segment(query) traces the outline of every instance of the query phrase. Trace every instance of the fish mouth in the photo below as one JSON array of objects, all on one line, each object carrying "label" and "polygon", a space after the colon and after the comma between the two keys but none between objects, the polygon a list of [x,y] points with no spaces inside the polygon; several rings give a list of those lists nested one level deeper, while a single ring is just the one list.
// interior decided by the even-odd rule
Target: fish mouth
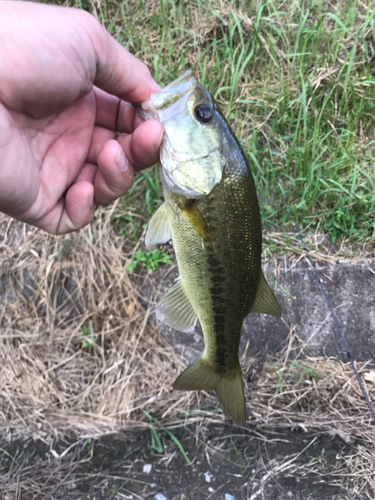
[{"label": "fish mouth", "polygon": [[152,94],[149,99],[141,103],[134,104],[139,114],[145,119],[155,119],[163,123],[169,120],[172,116],[177,114],[185,108],[188,99],[194,89],[198,84],[190,69],[181,76],[169,84],[163,89],[160,92]]},{"label": "fish mouth", "polygon": [[182,97],[188,92],[192,91],[197,84],[196,80],[192,75],[191,69],[189,70],[181,76],[169,84],[163,89],[158,93],[152,95],[151,98],[153,102],[155,110],[160,111],[164,110],[174,104]]}]

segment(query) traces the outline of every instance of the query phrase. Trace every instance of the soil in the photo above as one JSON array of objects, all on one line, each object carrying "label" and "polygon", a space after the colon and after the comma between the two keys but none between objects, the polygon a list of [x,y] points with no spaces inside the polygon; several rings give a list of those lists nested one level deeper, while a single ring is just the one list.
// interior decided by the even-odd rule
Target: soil
[{"label": "soil", "polygon": [[[105,436],[98,439],[89,438],[77,442],[72,439],[51,444],[38,440],[2,442],[0,455],[1,465],[0,492],[4,500],[23,499],[78,499],[82,500],[128,499],[207,500],[253,500],[257,499],[278,500],[297,499],[312,500],[354,498],[346,495],[348,490],[338,472],[344,456],[353,455],[358,443],[347,444],[339,436],[329,437],[324,433],[315,434],[298,429],[291,432],[283,429],[271,429],[258,433],[256,427],[244,429],[227,425],[214,424],[201,429],[186,426],[167,431],[155,429],[153,443],[151,430],[126,432]],[[162,450],[156,451],[155,434],[159,437]],[[188,464],[181,451],[181,446],[192,464]],[[359,498],[367,498],[363,490]]]}]

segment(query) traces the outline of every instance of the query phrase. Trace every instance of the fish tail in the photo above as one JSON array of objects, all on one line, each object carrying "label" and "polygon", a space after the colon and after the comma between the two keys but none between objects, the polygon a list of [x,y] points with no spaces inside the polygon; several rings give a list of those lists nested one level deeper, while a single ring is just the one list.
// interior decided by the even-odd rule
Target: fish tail
[{"label": "fish tail", "polygon": [[203,355],[197,359],[183,372],[179,376],[174,383],[173,388],[179,390],[214,390],[223,408],[224,413],[232,418],[237,424],[244,425],[246,421],[246,411],[243,384],[241,370],[239,362],[236,367],[227,374],[221,374],[214,371],[212,364],[207,361]]}]

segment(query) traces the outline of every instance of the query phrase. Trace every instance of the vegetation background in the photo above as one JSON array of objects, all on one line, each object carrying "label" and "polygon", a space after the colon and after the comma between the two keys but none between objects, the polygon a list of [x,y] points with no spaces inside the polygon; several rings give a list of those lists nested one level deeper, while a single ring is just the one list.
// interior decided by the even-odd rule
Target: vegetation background
[{"label": "vegetation background", "polygon": [[[333,243],[344,239],[354,247],[374,244],[375,186],[373,159],[374,147],[374,11],[372,2],[349,1],[257,1],[217,2],[212,0],[192,2],[164,1],[157,2],[103,2],[97,6],[96,13],[108,30],[130,51],[147,63],[155,79],[163,86],[190,68],[213,95],[239,138],[253,170],[261,200],[263,227],[268,230],[290,227],[290,214],[285,209],[284,192],[301,226],[329,234]],[[160,200],[156,179],[148,173],[141,189],[146,190],[145,196],[139,197],[146,206],[148,217]],[[91,9],[91,4],[79,6]]]},{"label": "vegetation background", "polygon": [[[162,200],[156,168],[140,173],[129,193],[115,204],[98,209],[93,224],[78,233],[64,237],[53,237],[0,215],[0,425],[4,438],[1,460],[0,493],[8,500],[19,498],[154,498],[157,490],[142,468],[144,461],[152,461],[158,485],[179,484],[182,473],[187,475],[185,494],[175,488],[168,498],[223,499],[226,489],[237,499],[299,498],[298,476],[307,485],[301,498],[309,498],[309,476],[331,485],[327,498],[374,498],[375,433],[362,397],[354,382],[351,368],[335,360],[308,358],[298,364],[289,357],[296,349],[307,354],[293,331],[278,359],[244,360],[248,401],[251,393],[251,421],[247,429],[230,428],[211,395],[172,392],[171,383],[186,364],[183,356],[176,354],[150,319],[159,285],[148,273],[174,259],[168,248],[144,250],[145,225]],[[163,86],[190,68],[214,96],[241,143],[255,177],[262,212],[265,258],[302,253],[284,197],[284,193],[316,258],[373,256],[375,239],[374,113],[375,105],[375,5],[373,1],[281,0],[228,1],[196,0],[68,0],[47,3],[73,6],[91,11],[117,40],[148,65],[155,79]],[[198,462],[212,469],[215,463],[232,476],[225,483],[206,484]],[[374,391],[374,370],[361,364],[370,396]],[[290,432],[297,428],[304,433],[297,447],[289,443]],[[140,289],[145,280],[154,291],[147,304]],[[109,442],[101,442],[102,436],[127,430]],[[306,445],[312,451],[307,460],[299,460]],[[323,490],[312,498],[325,498]]]}]

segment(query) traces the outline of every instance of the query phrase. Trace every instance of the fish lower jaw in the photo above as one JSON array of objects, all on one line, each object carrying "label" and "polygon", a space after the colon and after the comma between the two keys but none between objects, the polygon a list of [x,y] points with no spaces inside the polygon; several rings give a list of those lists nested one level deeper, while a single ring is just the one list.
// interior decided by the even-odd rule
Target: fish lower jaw
[{"label": "fish lower jaw", "polygon": [[183,185],[177,182],[173,178],[173,174],[168,173],[163,167],[159,170],[161,171],[160,175],[163,186],[172,193],[177,195],[181,195],[187,198],[192,199],[199,199],[209,194],[209,192],[198,192]]}]

